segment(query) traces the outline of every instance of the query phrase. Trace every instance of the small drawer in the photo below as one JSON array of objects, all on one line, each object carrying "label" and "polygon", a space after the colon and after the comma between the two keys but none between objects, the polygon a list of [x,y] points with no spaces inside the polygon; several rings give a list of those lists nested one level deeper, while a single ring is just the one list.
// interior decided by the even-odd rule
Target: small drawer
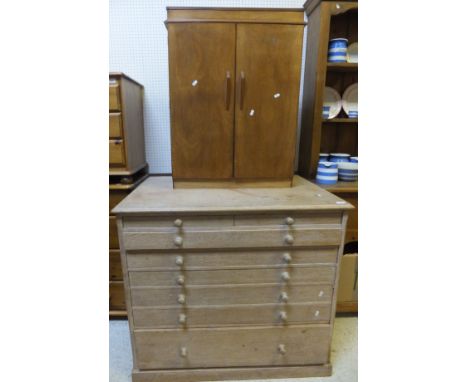
[{"label": "small drawer", "polygon": [[286,285],[293,283],[320,282],[322,283],[333,284],[335,277],[335,267],[330,265],[318,265],[314,266],[310,266],[252,269],[210,270],[197,270],[181,272],[179,271],[169,271],[149,272],[143,271],[133,272],[129,272],[130,285],[135,287],[142,286],[173,286],[182,285],[189,286],[198,285],[249,284],[255,284],[276,283]]},{"label": "small drawer", "polygon": [[109,140],[109,162],[110,166],[122,166],[126,164],[125,157],[123,140],[119,139],[115,140]]},{"label": "small drawer", "polygon": [[122,267],[120,255],[120,251],[118,250],[109,250],[109,277],[111,281],[122,281],[123,279],[122,271]]},{"label": "small drawer", "polygon": [[169,232],[181,232],[195,230],[203,228],[210,228],[233,227],[234,223],[234,219],[233,216],[227,215],[216,215],[212,216],[172,216],[150,217],[125,217],[123,223],[124,230],[129,231],[146,231]]},{"label": "small drawer", "polygon": [[109,248],[112,249],[119,249],[118,231],[117,228],[116,217],[114,216],[109,216]]},{"label": "small drawer", "polygon": [[322,248],[303,250],[265,250],[249,251],[197,252],[173,253],[169,252],[163,253],[127,253],[127,262],[129,270],[188,270],[211,269],[242,269],[259,268],[269,266],[274,266],[281,267],[287,265],[292,266],[319,263],[337,264],[338,247],[337,247]]},{"label": "small drawer", "polygon": [[135,330],[134,335],[137,363],[138,369],[155,369],[164,368],[171,369],[184,368],[256,366],[276,366],[310,364],[323,364],[328,362],[330,326],[323,324],[286,327],[213,328],[206,329],[177,330]]},{"label": "small drawer", "polygon": [[172,249],[190,248],[194,249],[211,248],[251,248],[266,247],[270,248],[281,247],[287,248],[298,247],[323,246],[338,246],[341,242],[342,228],[298,228],[293,231],[286,229],[276,229],[272,228],[268,230],[254,229],[242,229],[238,229],[191,231],[185,230],[177,232],[135,232],[127,231],[123,233],[123,238],[126,250]]},{"label": "small drawer", "polygon": [[168,306],[223,305],[252,304],[262,304],[286,302],[295,303],[318,302],[331,302],[333,287],[331,284],[324,285],[316,284],[289,285],[285,287],[279,284],[265,284],[261,285],[227,285],[180,287],[131,287],[132,301],[134,307],[143,306],[149,307]]},{"label": "small drawer", "polygon": [[295,227],[307,225],[321,225],[325,224],[336,225],[340,225],[341,223],[342,216],[341,212],[331,212],[305,213],[288,212],[281,214],[266,214],[244,215],[236,215],[234,219],[236,226],[264,226],[287,227],[293,228]]},{"label": "small drawer", "polygon": [[121,113],[110,113],[109,116],[109,138],[112,139],[119,139],[123,137],[122,131],[121,118]]},{"label": "small drawer", "polygon": [[109,110],[112,111],[120,111],[121,109],[120,94],[120,88],[119,83],[117,80],[111,79],[109,81]]},{"label": "small drawer", "polygon": [[124,286],[123,282],[114,282],[114,281],[109,283],[109,309],[112,310],[125,310],[126,308],[125,299]]},{"label": "small drawer", "polygon": [[166,328],[207,327],[251,325],[280,325],[314,323],[326,323],[330,322],[331,303],[305,303],[303,304],[273,304],[251,305],[219,306],[190,306],[185,308],[177,307],[147,308],[133,308],[133,315],[134,328]]}]

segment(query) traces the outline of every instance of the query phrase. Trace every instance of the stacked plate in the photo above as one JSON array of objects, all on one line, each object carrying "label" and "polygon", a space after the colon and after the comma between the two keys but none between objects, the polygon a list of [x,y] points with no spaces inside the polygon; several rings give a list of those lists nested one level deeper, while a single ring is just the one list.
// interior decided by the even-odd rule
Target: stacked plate
[{"label": "stacked plate", "polygon": [[343,181],[357,181],[358,179],[358,163],[350,162],[339,162],[338,165],[338,178]]}]

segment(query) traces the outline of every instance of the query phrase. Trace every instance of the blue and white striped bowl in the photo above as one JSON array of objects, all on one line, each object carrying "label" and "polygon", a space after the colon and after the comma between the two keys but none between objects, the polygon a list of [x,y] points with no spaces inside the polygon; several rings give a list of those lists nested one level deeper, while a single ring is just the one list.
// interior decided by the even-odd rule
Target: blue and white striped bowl
[{"label": "blue and white striped bowl", "polygon": [[348,162],[341,162],[339,163],[338,164],[338,176],[340,180],[347,181],[356,181],[358,178],[358,163]]},{"label": "blue and white striped bowl", "polygon": [[350,110],[348,114],[348,117],[351,118],[358,118],[358,111],[356,110]]},{"label": "blue and white striped bowl", "polygon": [[319,156],[319,162],[328,162],[329,154],[327,153],[320,153]]},{"label": "blue and white striped bowl", "polygon": [[350,162],[354,163],[358,163],[358,157],[350,157]]},{"label": "blue and white striped bowl", "polygon": [[350,154],[342,153],[331,153],[330,156],[330,162],[349,162]]},{"label": "blue and white striped bowl", "polygon": [[319,184],[333,184],[337,183],[338,179],[338,164],[331,162],[319,162],[317,171],[316,182]]},{"label": "blue and white striped bowl", "polygon": [[329,44],[328,55],[328,61],[331,62],[347,62],[347,52],[348,40],[345,38],[338,38],[330,40]]}]

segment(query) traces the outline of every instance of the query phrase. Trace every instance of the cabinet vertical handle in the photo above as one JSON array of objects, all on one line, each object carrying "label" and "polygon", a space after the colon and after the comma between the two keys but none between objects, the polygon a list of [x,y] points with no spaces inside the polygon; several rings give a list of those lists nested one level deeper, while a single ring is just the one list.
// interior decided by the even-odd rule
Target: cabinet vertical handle
[{"label": "cabinet vertical handle", "polygon": [[244,71],[241,71],[240,74],[240,110],[243,110],[244,97],[245,87],[245,75]]},{"label": "cabinet vertical handle", "polygon": [[226,72],[225,85],[225,109],[228,110],[229,110],[230,103],[231,85],[231,76],[230,71],[228,71]]}]

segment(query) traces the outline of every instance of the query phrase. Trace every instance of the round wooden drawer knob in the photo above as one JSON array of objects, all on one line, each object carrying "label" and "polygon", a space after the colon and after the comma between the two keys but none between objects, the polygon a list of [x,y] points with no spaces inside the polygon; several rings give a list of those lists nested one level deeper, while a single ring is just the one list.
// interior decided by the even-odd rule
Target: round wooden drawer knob
[{"label": "round wooden drawer knob", "polygon": [[290,263],[292,259],[291,255],[288,253],[284,253],[282,259],[283,257],[283,261],[286,263]]},{"label": "round wooden drawer knob", "polygon": [[178,227],[182,227],[183,223],[184,222],[180,219],[176,219],[175,221],[174,219],[174,226]]},{"label": "round wooden drawer knob", "polygon": [[178,298],[177,300],[179,304],[184,304],[186,300],[185,296],[184,294],[180,294],[179,293]]},{"label": "round wooden drawer knob", "polygon": [[285,243],[289,244],[293,244],[294,240],[293,236],[289,234],[288,234],[286,235],[285,235],[284,239]]},{"label": "round wooden drawer knob", "polygon": [[287,281],[291,280],[290,279],[290,277],[289,272],[285,271],[286,272],[282,272],[281,275],[282,280]]},{"label": "round wooden drawer knob", "polygon": [[184,285],[185,281],[185,280],[184,276],[181,275],[177,277],[177,284],[180,285]]},{"label": "round wooden drawer knob", "polygon": [[185,358],[187,355],[187,348],[185,347],[181,347],[180,350],[180,356]]},{"label": "round wooden drawer knob", "polygon": [[183,242],[183,241],[182,237],[178,236],[177,235],[174,239],[174,244],[179,247],[182,246]]},{"label": "round wooden drawer knob", "polygon": [[184,261],[183,257],[181,256],[177,256],[175,261],[176,265],[181,266],[183,265]]},{"label": "round wooden drawer knob", "polygon": [[286,302],[287,302],[289,298],[287,293],[285,292],[281,292],[280,297],[281,301]]},{"label": "round wooden drawer knob", "polygon": [[179,323],[181,324],[185,324],[186,322],[186,315],[184,314],[179,314]]},{"label": "round wooden drawer knob", "polygon": [[278,346],[278,350],[281,354],[285,354],[286,352],[286,348],[284,344],[279,344]]},{"label": "round wooden drawer knob", "polygon": [[285,219],[285,223],[288,225],[293,225],[295,221],[294,218],[290,217],[286,217]]},{"label": "round wooden drawer knob", "polygon": [[280,310],[279,315],[280,320],[284,322],[287,321],[287,313],[285,311],[281,311]]},{"label": "round wooden drawer knob", "polygon": [[315,317],[318,317],[320,314],[319,310],[316,310],[314,314]]}]

